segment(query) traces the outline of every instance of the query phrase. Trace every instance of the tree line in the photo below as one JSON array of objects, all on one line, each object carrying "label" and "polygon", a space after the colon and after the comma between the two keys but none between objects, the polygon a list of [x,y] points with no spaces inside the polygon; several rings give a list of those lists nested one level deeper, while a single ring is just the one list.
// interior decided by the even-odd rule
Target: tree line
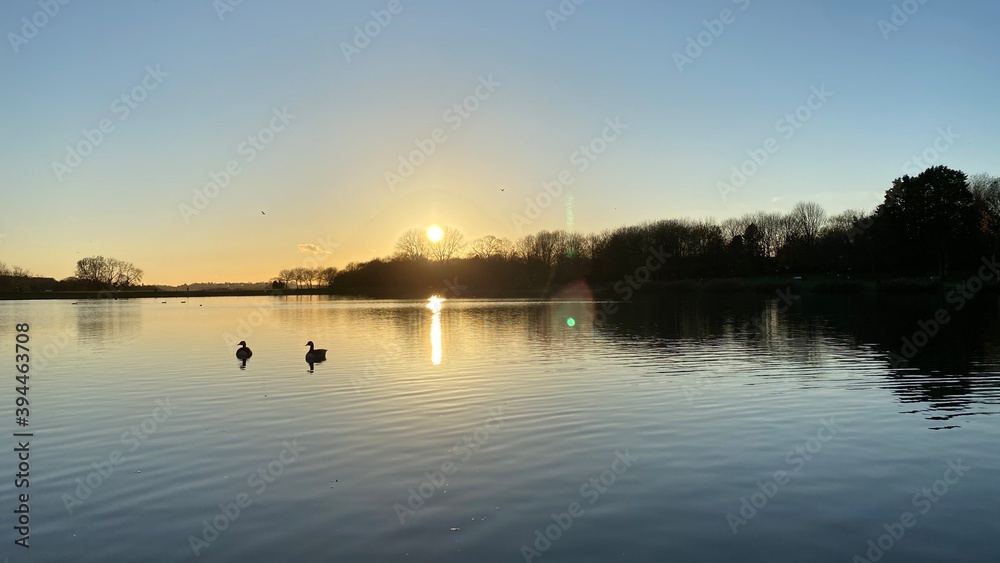
[{"label": "tree line", "polygon": [[0,292],[42,291],[46,290],[59,291],[99,290],[114,289],[119,290],[139,287],[144,274],[142,269],[127,261],[99,256],[92,256],[77,261],[74,275],[59,281],[51,278],[32,276],[29,270],[15,266],[8,267],[4,262],[0,261]]},{"label": "tree line", "polygon": [[79,260],[76,265],[75,279],[83,282],[92,284],[100,289],[113,288],[123,289],[139,285],[144,275],[143,271],[130,262],[112,258],[106,258],[102,256],[94,256]]},{"label": "tree line", "polygon": [[283,288],[290,287],[294,283],[296,288],[329,287],[333,285],[335,279],[340,272],[336,267],[314,268],[299,267],[297,268],[287,269],[281,270],[277,276],[272,280],[272,288]]},{"label": "tree line", "polygon": [[648,278],[653,282],[689,279],[811,275],[873,278],[915,276],[945,277],[952,273],[974,269],[982,257],[994,254],[1000,244],[1000,178],[986,174],[970,176],[940,165],[918,174],[895,179],[876,210],[851,209],[831,216],[817,202],[799,202],[787,213],[761,211],[723,220],[666,219],[585,234],[560,230],[536,232],[515,240],[489,235],[468,242],[459,230],[446,226],[442,240],[431,243],[422,229],[409,229],[398,240],[392,255],[349,265],[333,276],[334,286],[347,290],[440,288],[444,279],[457,278],[462,285],[487,290],[539,290],[582,279],[593,285],[611,284],[642,267],[653,252],[670,258]]}]

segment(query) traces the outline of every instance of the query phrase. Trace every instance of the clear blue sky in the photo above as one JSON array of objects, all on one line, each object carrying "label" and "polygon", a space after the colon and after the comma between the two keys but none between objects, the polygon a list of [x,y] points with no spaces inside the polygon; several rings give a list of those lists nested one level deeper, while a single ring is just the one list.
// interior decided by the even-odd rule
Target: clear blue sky
[{"label": "clear blue sky", "polygon": [[[1000,173],[1000,113],[997,109],[1000,4],[976,0],[929,0],[895,30],[880,31],[878,20],[891,21],[894,1],[586,1],[553,29],[546,11],[558,12],[560,1],[402,0],[388,25],[373,23],[372,11],[387,10],[390,0],[337,2],[245,0],[222,17],[211,0],[181,2],[71,1],[50,18],[37,1],[9,0],[0,6],[3,131],[0,141],[0,259],[58,279],[72,274],[76,259],[97,254],[129,260],[145,269],[147,283],[263,280],[310,257],[299,246],[312,243],[332,253],[317,255],[326,266],[388,254],[401,231],[437,223],[457,226],[471,239],[488,234],[513,238],[541,229],[567,228],[587,232],[650,219],[728,217],[756,210],[787,211],[797,200],[816,200],[832,214],[848,208],[873,208],[910,159],[935,145],[948,149],[934,162],[966,171]],[[771,137],[778,147],[740,189],[722,198],[717,185]],[[574,182],[520,232],[512,219],[565,169]],[[390,191],[385,175],[438,128],[443,135],[426,161]],[[675,56],[727,8],[733,15],[702,53],[679,71]],[[599,137],[614,117],[628,126],[584,172],[573,151]],[[195,216],[181,211],[232,160],[240,172]],[[810,101],[811,88],[833,92],[788,139],[778,120]],[[76,167],[68,167],[66,147],[89,143],[84,132],[101,126],[114,126]],[[499,86],[479,87],[478,109],[461,118],[445,112],[490,78]],[[366,24],[379,34],[346,61],[343,48]],[[281,128],[260,151],[240,143],[273,125]],[[942,141],[937,131],[950,129],[958,138]],[[22,17],[45,23],[33,33]],[[285,108],[295,118],[271,119]],[[142,101],[123,102],[135,90]]]}]

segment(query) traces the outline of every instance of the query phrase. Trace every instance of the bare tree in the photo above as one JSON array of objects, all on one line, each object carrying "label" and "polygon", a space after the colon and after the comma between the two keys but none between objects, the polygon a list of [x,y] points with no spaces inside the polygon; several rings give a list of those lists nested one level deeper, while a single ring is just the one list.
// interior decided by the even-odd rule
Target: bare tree
[{"label": "bare tree", "polygon": [[801,240],[810,245],[814,243],[826,221],[826,213],[822,206],[814,202],[799,202],[793,208],[787,217],[789,221],[788,227],[790,236]]},{"label": "bare tree", "polygon": [[11,266],[10,268],[9,275],[16,278],[26,278],[30,276],[30,270],[17,266]]},{"label": "bare tree", "polygon": [[969,186],[977,202],[995,221],[1000,218],[1000,177],[994,176],[987,173],[981,173],[968,177]]},{"label": "bare tree", "polygon": [[550,265],[554,263],[559,256],[565,254],[567,234],[563,231],[540,231],[539,233],[522,237],[517,244],[517,254],[522,258],[529,261],[535,261]]},{"label": "bare tree", "polygon": [[746,229],[753,221],[751,215],[746,215],[736,218],[730,218],[723,221],[720,225],[724,239],[727,243],[731,241],[737,236],[742,236],[746,230]]},{"label": "bare tree", "polygon": [[441,262],[445,262],[458,257],[467,245],[465,238],[463,233],[457,229],[446,225],[443,229],[443,236],[439,241],[430,243],[429,248],[429,256],[434,260]]},{"label": "bare tree", "polygon": [[319,280],[323,283],[328,287],[333,286],[335,279],[339,274],[339,270],[335,267],[327,267],[319,270]]},{"label": "bare tree", "polygon": [[298,267],[291,270],[292,278],[296,283],[296,288],[300,288],[306,285],[312,288],[313,273],[312,269],[303,267]]},{"label": "bare tree", "polygon": [[472,242],[470,246],[470,257],[479,258],[488,260],[495,259],[504,259],[509,258],[513,250],[513,245],[509,239],[505,238],[499,238],[492,235],[487,235]]},{"label": "bare tree", "polygon": [[787,233],[786,228],[786,224],[783,217],[780,213],[758,212],[747,216],[751,223],[756,227],[756,231],[760,238],[760,243],[762,255],[766,257],[774,257],[780,247],[784,245]]},{"label": "bare tree", "polygon": [[129,287],[141,283],[143,271],[131,263],[113,258],[106,258],[102,256],[95,256],[82,259],[77,262],[76,278],[105,286],[122,287]]},{"label": "bare tree", "polygon": [[395,251],[393,257],[398,260],[415,260],[428,257],[430,253],[430,245],[424,230],[419,228],[412,228],[403,233],[396,242]]},{"label": "bare tree", "polygon": [[129,287],[140,283],[144,274],[142,270],[138,268],[132,263],[110,258],[113,277],[112,285],[119,287]]},{"label": "bare tree", "polygon": [[863,209],[849,209],[828,218],[820,234],[821,236],[842,237],[848,240],[852,238],[852,234],[861,220],[868,215]]},{"label": "bare tree", "polygon": [[586,250],[585,254],[591,258],[595,258],[603,253],[607,247],[609,243],[611,235],[611,231],[607,229],[599,233],[592,233],[587,235],[585,244],[586,246]]},{"label": "bare tree", "polygon": [[587,238],[583,235],[579,233],[569,233],[566,234],[564,243],[565,249],[564,255],[568,258],[588,258],[590,257],[587,246]]},{"label": "bare tree", "polygon": [[522,260],[532,260],[535,246],[535,242],[536,236],[532,234],[528,234],[521,237],[515,244],[515,255]]}]

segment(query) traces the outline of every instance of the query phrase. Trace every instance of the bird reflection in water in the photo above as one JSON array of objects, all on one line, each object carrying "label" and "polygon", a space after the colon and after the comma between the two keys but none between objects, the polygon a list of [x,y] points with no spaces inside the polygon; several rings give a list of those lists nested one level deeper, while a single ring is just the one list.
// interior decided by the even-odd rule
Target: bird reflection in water
[{"label": "bird reflection in water", "polygon": [[440,313],[444,299],[436,295],[429,298],[427,306],[432,312],[432,322],[430,335],[433,365],[440,365],[442,360],[442,338],[441,317]]}]

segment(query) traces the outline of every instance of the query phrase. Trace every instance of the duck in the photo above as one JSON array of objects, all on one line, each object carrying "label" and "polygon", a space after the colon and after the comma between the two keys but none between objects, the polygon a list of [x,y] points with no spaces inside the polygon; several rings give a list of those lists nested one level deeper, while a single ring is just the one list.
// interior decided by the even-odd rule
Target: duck
[{"label": "duck", "polygon": [[236,357],[239,359],[244,360],[252,356],[252,352],[246,345],[246,341],[240,341],[239,344],[241,346],[236,352]]},{"label": "duck", "polygon": [[327,349],[315,349],[313,341],[309,341],[305,346],[309,346],[309,350],[306,354],[306,361],[310,363],[317,362],[325,361]]}]

